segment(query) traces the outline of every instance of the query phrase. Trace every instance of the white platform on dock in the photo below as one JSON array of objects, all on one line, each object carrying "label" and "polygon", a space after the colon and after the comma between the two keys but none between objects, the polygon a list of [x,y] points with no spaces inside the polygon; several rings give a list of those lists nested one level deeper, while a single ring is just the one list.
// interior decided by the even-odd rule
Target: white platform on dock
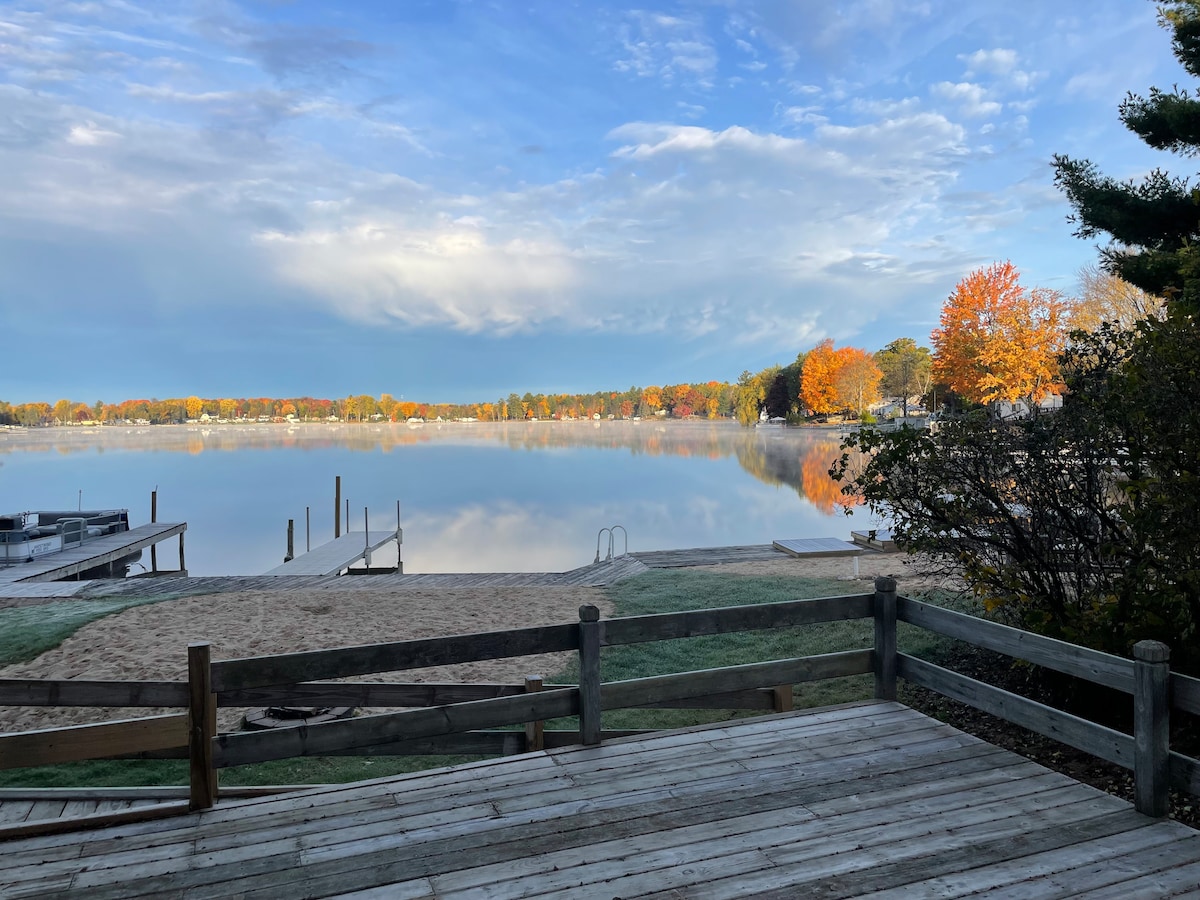
[{"label": "white platform on dock", "polygon": [[854,556],[861,555],[865,549],[850,542],[834,538],[813,538],[811,539],[782,539],[773,541],[773,547],[797,557],[821,557]]},{"label": "white platform on dock", "polygon": [[187,523],[158,523],[140,526],[120,533],[93,538],[78,546],[37,558],[32,561],[0,569],[0,584],[39,582],[55,582],[121,559],[167,539],[183,534],[187,527]]},{"label": "white platform on dock", "polygon": [[364,559],[369,560],[370,554],[378,550],[387,543],[398,538],[398,531],[371,531],[367,532],[350,532],[278,566],[263,574],[270,576],[305,575],[323,576],[336,575],[346,570],[354,563]]}]

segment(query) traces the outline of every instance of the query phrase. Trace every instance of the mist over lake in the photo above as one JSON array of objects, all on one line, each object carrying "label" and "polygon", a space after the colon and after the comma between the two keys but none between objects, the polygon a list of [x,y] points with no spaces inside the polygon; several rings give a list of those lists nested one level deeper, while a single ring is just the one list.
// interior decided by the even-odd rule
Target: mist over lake
[{"label": "mist over lake", "polygon": [[[287,519],[295,519],[297,553],[306,548],[305,507],[309,508],[312,547],[333,539],[335,476],[342,476],[343,519],[348,498],[352,531],[363,531],[365,506],[372,531],[395,528],[399,500],[405,572],[498,571],[562,571],[592,562],[600,528],[623,525],[632,551],[764,543],[780,538],[835,536],[848,540],[850,528],[869,525],[865,512],[847,519],[840,504],[839,488],[825,474],[839,450],[836,433],[810,429],[745,429],[729,422],[646,422],[618,421],[335,425],[331,424],[0,429],[0,513],[42,509],[129,508],[133,524],[149,522],[151,491],[158,490],[158,521],[186,521],[186,567],[193,575],[258,574],[281,563],[285,552]],[[160,545],[159,568],[177,565],[175,540]],[[625,548],[618,530],[615,551]]]}]

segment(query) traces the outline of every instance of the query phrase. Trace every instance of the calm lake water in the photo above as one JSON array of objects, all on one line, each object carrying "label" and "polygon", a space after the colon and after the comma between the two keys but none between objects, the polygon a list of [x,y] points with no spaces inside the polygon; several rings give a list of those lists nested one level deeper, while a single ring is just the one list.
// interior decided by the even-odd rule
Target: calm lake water
[{"label": "calm lake water", "polygon": [[[826,475],[840,443],[835,433],[801,429],[745,429],[728,422],[564,422],[444,424],[183,426],[0,430],[0,514],[35,509],[85,508],[129,508],[134,525],[150,521],[150,493],[157,488],[159,521],[187,521],[186,560],[191,575],[258,574],[282,562],[288,518],[296,520],[296,550],[304,550],[306,506],[310,509],[312,547],[333,539],[334,476],[342,476],[342,497],[350,500],[352,530],[362,531],[366,507],[372,531],[395,528],[399,500],[405,572],[562,571],[592,562],[600,528],[617,524],[626,527],[632,551],[764,543],[780,538],[836,536],[848,540],[852,523],[838,504],[838,487]],[[177,564],[176,540],[159,545],[160,568]],[[869,525],[862,511],[853,527]]]}]

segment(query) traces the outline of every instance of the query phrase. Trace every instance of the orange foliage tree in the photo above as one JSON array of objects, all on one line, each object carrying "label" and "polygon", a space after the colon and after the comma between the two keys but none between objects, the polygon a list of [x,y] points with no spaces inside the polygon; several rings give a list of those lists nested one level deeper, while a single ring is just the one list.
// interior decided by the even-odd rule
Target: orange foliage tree
[{"label": "orange foliage tree", "polygon": [[847,347],[834,349],[832,339],[826,339],[806,355],[802,371],[800,394],[801,403],[815,414],[821,415],[850,410],[860,414],[881,397],[879,391],[882,375],[871,354],[859,348]]},{"label": "orange foliage tree", "polygon": [[932,332],[934,377],[968,400],[983,404],[1024,400],[1034,406],[1049,392],[1062,388],[1057,358],[1065,342],[1065,301],[1058,291],[1036,288],[1028,291],[1019,284],[1019,271],[1008,261],[974,271],[961,281],[944,304],[939,327]]},{"label": "orange foliage tree", "polygon": [[871,354],[861,348],[845,347],[836,351],[837,367],[834,374],[834,386],[839,408],[853,410],[860,416],[873,403],[881,399],[880,386],[883,375]]},{"label": "orange foliage tree", "polygon": [[801,403],[814,414],[825,415],[838,411],[835,377],[837,368],[837,356],[832,339],[825,339],[807,354],[802,370],[800,397]]}]

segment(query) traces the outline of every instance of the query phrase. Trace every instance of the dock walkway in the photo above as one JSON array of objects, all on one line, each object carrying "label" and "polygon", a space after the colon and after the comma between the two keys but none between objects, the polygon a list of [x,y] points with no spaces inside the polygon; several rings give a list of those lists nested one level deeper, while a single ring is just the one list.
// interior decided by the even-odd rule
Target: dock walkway
[{"label": "dock walkway", "polygon": [[372,553],[378,550],[390,541],[399,541],[399,532],[392,531],[349,532],[329,542],[302,554],[264,573],[268,576],[331,576],[338,575],[360,560],[364,560],[369,564]]},{"label": "dock walkway", "polygon": [[264,799],[220,802],[215,809],[157,821],[0,843],[0,893],[7,897],[71,898],[203,897],[485,898],[734,898],[971,896],[1116,898],[1194,896],[1200,879],[1200,834],[1181,824],[1139,815],[1126,803],[893,702],[873,702],[729,722],[584,747],[567,748]]},{"label": "dock walkway", "polygon": [[79,545],[16,565],[0,568],[0,584],[55,582],[119,560],[172,537],[182,537],[187,527],[186,523],[158,523],[140,526],[118,533],[90,539]]}]

